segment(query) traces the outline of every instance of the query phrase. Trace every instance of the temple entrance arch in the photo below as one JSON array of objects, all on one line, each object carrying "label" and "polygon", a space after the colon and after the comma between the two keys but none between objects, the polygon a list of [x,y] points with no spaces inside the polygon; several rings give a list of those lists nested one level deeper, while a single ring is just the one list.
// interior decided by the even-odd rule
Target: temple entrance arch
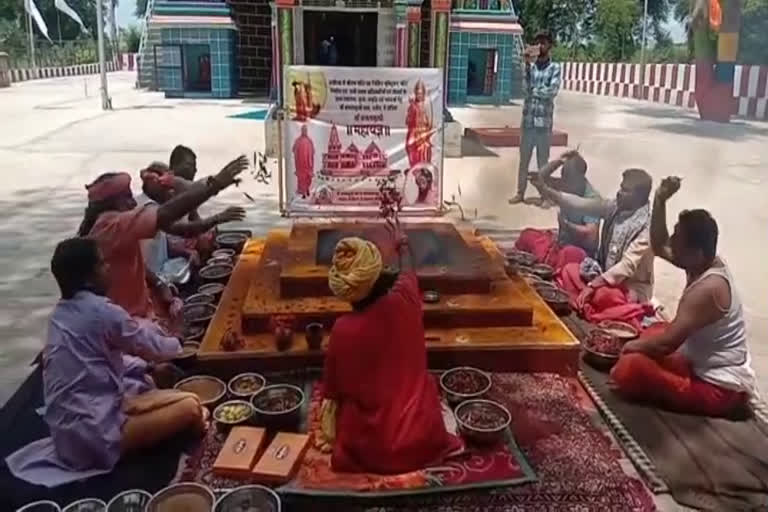
[{"label": "temple entrance arch", "polygon": [[331,10],[316,10],[303,8],[303,37],[304,63],[308,65],[362,67],[375,67],[377,63],[377,33],[378,13],[374,10],[369,11]]}]

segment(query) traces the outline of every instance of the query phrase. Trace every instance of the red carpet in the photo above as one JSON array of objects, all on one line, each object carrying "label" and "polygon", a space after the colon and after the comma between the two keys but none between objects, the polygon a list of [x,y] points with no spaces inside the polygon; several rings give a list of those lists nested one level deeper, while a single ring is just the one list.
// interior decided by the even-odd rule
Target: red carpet
[{"label": "red carpet", "polygon": [[[512,432],[523,454],[536,474],[536,481],[484,491],[442,492],[456,489],[456,482],[473,483],[459,470],[443,472],[441,481],[422,480],[422,476],[416,474],[362,482],[375,492],[371,496],[395,493],[402,496],[393,501],[392,510],[427,511],[519,511],[559,510],[637,512],[655,510],[652,495],[636,474],[627,474],[620,463],[623,453],[602,422],[593,404],[576,379],[550,374],[508,374],[495,374],[490,398],[500,401],[508,407],[513,417]],[[215,488],[230,487],[234,482],[212,478],[209,469],[221,443],[221,437],[211,432],[199,453],[189,459],[180,478],[205,483]],[[310,501],[315,511],[328,510],[363,511],[368,507],[359,501],[344,501],[361,494],[347,487],[319,491],[330,496]],[[376,511],[391,510],[378,500]],[[469,470],[474,467],[470,458],[463,468]],[[489,459],[483,459],[480,465],[487,464]],[[294,489],[282,489],[290,493]]]}]

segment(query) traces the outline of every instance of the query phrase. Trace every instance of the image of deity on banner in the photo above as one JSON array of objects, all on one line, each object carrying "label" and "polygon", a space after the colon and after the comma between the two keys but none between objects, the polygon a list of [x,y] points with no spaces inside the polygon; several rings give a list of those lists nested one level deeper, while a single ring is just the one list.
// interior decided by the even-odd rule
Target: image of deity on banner
[{"label": "image of deity on banner", "polygon": [[289,113],[289,119],[296,121],[303,122],[316,117],[325,106],[328,94],[325,74],[321,72],[316,72],[291,70],[287,75],[285,104]]},{"label": "image of deity on banner", "polygon": [[419,79],[415,84],[412,96],[408,96],[409,105],[407,110],[405,123],[407,128],[406,139],[406,150],[411,169],[418,164],[425,162],[429,163],[432,159],[432,143],[431,139],[434,132],[433,115],[430,97],[423,81]]},{"label": "image of deity on banner", "polygon": [[306,124],[302,124],[300,131],[300,135],[295,140],[292,147],[294,161],[296,180],[296,195],[304,199],[309,198],[314,172],[315,146],[308,134],[308,128]]}]

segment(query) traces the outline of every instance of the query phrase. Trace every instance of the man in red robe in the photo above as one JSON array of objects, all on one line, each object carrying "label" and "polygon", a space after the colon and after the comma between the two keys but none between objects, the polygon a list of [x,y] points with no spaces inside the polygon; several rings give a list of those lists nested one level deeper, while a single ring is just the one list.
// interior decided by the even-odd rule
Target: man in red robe
[{"label": "man in red robe", "polygon": [[[325,361],[323,435],[333,449],[331,464],[334,471],[388,474],[409,472],[439,462],[464,448],[461,440],[445,430],[436,382],[427,371],[426,351],[418,279],[411,265],[407,241],[403,237],[400,244],[401,270],[399,277],[382,271],[382,257],[374,243],[357,238],[345,238],[337,244],[329,277],[329,286],[336,296],[351,303],[354,311],[339,318],[333,328]],[[328,409],[335,412],[330,422],[326,419]],[[328,423],[336,424],[326,429]]]},{"label": "man in red robe", "polygon": [[303,125],[301,129],[301,135],[295,141],[292,149],[293,151],[295,167],[295,172],[297,180],[297,186],[296,193],[303,198],[307,198],[310,193],[310,189],[314,173],[314,161],[315,151],[313,143],[308,134],[307,126]]}]

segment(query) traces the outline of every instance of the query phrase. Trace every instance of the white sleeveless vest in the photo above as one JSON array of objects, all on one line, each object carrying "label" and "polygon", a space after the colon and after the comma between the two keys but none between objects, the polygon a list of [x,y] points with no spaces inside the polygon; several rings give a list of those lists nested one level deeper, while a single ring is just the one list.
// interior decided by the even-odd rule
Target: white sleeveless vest
[{"label": "white sleeveless vest", "polygon": [[732,277],[725,263],[718,260],[719,263],[707,270],[697,279],[688,285],[684,293],[687,293],[709,276],[720,276],[726,280],[730,288],[731,304],[721,319],[691,334],[679,349],[691,363],[693,372],[701,379],[727,389],[747,392],[751,395],[757,395],[756,376],[751,367],[751,359],[747,345],[745,324],[742,305],[738,294],[734,286]]}]

